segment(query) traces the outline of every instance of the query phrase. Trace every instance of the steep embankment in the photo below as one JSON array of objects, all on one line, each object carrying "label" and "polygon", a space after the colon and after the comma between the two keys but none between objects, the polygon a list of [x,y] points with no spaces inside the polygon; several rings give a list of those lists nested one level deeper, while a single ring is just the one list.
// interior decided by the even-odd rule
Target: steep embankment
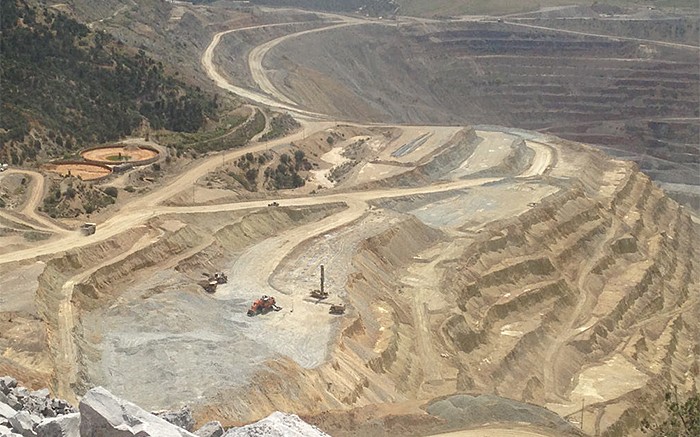
[{"label": "steep embankment", "polygon": [[10,0],[3,3],[0,41],[3,66],[0,82],[3,90],[3,109],[0,113],[2,152],[2,161],[20,164],[27,160],[75,151],[80,144],[113,140],[126,136],[146,122],[151,128],[193,132],[204,126],[207,117],[212,116],[217,106],[215,99],[167,74],[163,65],[149,58],[142,52],[136,55],[130,53],[108,33],[93,32],[85,25],[45,7],[34,6],[23,0]]},{"label": "steep embankment", "polygon": [[[491,392],[544,405],[563,415],[576,412],[584,401],[587,433],[634,428],[642,410],[649,404],[639,402],[643,397],[658,398],[665,387],[675,384],[689,391],[694,386],[698,371],[696,359],[679,351],[692,351],[700,336],[698,326],[697,269],[693,262],[697,258],[698,234],[688,215],[631,164],[612,164],[597,156],[588,158],[581,177],[568,188],[544,200],[538,207],[506,222],[494,224],[453,263],[442,284],[456,300],[459,310],[445,320],[441,331],[459,356],[458,389]],[[596,378],[619,380],[616,390],[596,383]],[[614,185],[600,186],[604,180],[618,180]]]}]

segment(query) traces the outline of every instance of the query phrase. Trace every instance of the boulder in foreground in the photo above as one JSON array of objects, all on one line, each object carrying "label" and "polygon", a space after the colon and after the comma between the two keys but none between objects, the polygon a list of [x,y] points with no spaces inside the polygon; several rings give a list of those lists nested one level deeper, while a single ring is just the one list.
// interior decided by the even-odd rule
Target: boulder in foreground
[{"label": "boulder in foreground", "polygon": [[38,425],[36,429],[38,437],[80,437],[80,415],[77,413],[69,413],[71,414],[62,415],[58,417],[45,419]]},{"label": "boulder in foreground", "polygon": [[87,392],[80,403],[79,410],[81,418],[80,429],[80,436],[123,437],[135,436],[142,437],[196,437],[195,435],[164,420],[144,410],[132,403],[118,398],[101,387],[97,387]]}]

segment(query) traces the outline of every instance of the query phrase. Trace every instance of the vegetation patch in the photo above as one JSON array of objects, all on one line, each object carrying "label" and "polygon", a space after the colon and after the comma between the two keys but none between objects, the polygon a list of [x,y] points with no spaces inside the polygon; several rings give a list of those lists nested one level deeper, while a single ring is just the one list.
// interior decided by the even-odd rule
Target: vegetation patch
[{"label": "vegetation patch", "polygon": [[297,188],[305,185],[305,179],[298,173],[301,171],[307,171],[311,169],[311,164],[306,158],[303,150],[295,150],[293,157],[285,153],[281,154],[278,165],[267,167],[264,173],[265,177],[265,184],[268,189],[286,189]]},{"label": "vegetation patch", "polygon": [[25,240],[33,242],[38,241],[42,241],[47,239],[50,238],[51,234],[43,232],[33,231],[28,231],[23,233],[23,236]]},{"label": "vegetation patch", "polygon": [[308,161],[303,151],[294,148],[290,153],[284,153],[277,155],[271,151],[257,154],[248,153],[235,161],[233,166],[218,174],[209,177],[207,185],[211,187],[218,186],[222,188],[234,190],[241,187],[248,191],[291,189],[304,186],[308,172],[314,165]]},{"label": "vegetation patch", "polygon": [[149,58],[142,50],[133,55],[107,32],[92,32],[87,26],[53,10],[31,5],[26,0],[7,0],[0,5],[0,42],[2,105],[0,112],[0,124],[4,129],[0,134],[0,143],[6,144],[0,155],[16,164],[33,157],[43,148],[41,140],[31,140],[28,148],[25,143],[32,126],[40,126],[39,132],[45,132],[46,143],[55,144],[54,156],[75,148],[77,143],[102,143],[128,135],[145,121],[153,128],[192,132],[199,130],[208,118],[213,116],[217,107],[216,99],[165,74],[163,65]]},{"label": "vegetation patch", "polygon": [[174,149],[177,157],[182,157],[185,153],[196,154],[226,150],[241,147],[246,144],[253,137],[262,131],[265,126],[265,119],[263,114],[256,109],[252,117],[248,117],[237,112],[230,113],[215,129],[194,133],[179,133],[159,132],[157,138],[160,143]]},{"label": "vegetation patch", "polygon": [[115,203],[118,191],[115,187],[108,187],[103,190],[97,188],[76,178],[71,177],[65,179],[60,182],[55,181],[51,183],[48,194],[44,199],[43,204],[40,210],[44,212],[53,218],[72,218],[81,216],[83,214],[91,214]]},{"label": "vegetation patch", "polygon": [[284,136],[302,126],[290,115],[289,113],[274,115],[270,121],[270,130],[260,137],[260,141],[267,141]]}]

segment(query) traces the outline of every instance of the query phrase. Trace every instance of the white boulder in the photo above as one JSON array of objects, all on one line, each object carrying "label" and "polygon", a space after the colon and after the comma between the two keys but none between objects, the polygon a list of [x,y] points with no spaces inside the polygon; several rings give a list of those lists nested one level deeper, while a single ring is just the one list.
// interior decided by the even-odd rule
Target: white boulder
[{"label": "white boulder", "polygon": [[102,387],[96,387],[87,392],[80,402],[79,411],[81,416],[80,431],[80,436],[125,437],[196,437],[195,435],[164,420],[144,410],[132,403],[118,398]]},{"label": "white boulder", "polygon": [[77,413],[73,413],[51,418],[45,419],[36,427],[37,437],[80,437],[80,415]]}]

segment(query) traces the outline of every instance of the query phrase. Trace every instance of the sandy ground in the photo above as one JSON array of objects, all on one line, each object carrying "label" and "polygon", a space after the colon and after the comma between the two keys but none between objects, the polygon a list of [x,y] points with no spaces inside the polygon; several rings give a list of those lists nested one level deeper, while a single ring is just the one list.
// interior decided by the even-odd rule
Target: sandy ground
[{"label": "sandy ground", "polygon": [[111,173],[109,169],[103,168],[96,165],[84,164],[51,164],[47,166],[47,170],[65,176],[70,175],[88,181],[101,178],[110,174]]},{"label": "sandy ground", "polygon": [[478,144],[473,154],[456,169],[451,173],[456,177],[465,177],[486,170],[499,164],[507,157],[511,150],[511,145],[518,137],[501,132],[485,131],[481,131],[477,130],[477,135],[484,140]]},{"label": "sandy ground", "polygon": [[[644,386],[649,377],[620,355],[615,355],[601,365],[591,367],[583,371],[579,377],[578,381],[569,398],[570,404],[557,404],[553,403],[547,404],[547,408],[564,416],[580,410],[582,402],[588,404],[618,398],[627,393],[638,389]],[[615,385],[609,382],[615,380]]]},{"label": "sandy ground", "polygon": [[32,314],[36,314],[35,301],[35,293],[38,286],[38,277],[43,271],[45,266],[44,262],[39,261],[8,271],[2,273],[3,278],[2,283],[2,293],[0,293],[0,308],[4,311],[18,312],[23,311]]},{"label": "sandy ground", "polygon": [[408,126],[401,130],[401,135],[390,143],[382,152],[379,157],[381,160],[394,161],[402,163],[413,163],[417,162],[423,158],[432,154],[440,147],[449,141],[449,139],[463,128],[457,127],[417,126],[414,127]]},{"label": "sandy ground", "polygon": [[[128,146],[120,146],[100,148],[82,152],[81,155],[84,159],[101,162],[105,164],[113,165],[125,162],[137,162],[150,159],[158,155],[158,153],[151,150],[127,145]],[[119,156],[121,155],[123,159],[119,160],[109,159],[111,157]]]}]

